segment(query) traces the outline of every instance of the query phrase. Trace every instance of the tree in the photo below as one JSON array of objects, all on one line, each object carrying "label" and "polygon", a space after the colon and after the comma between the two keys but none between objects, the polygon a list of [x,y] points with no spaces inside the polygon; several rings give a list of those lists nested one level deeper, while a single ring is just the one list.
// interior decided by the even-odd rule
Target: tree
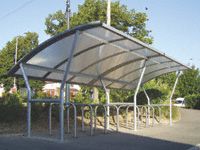
[{"label": "tree", "polygon": [[[140,40],[149,44],[151,44],[153,40],[151,36],[149,35],[150,31],[146,29],[146,23],[148,19],[146,14],[145,13],[137,12],[134,10],[128,10],[127,6],[123,5],[121,5],[119,1],[116,1],[111,3],[111,25],[116,28],[131,35],[132,36]],[[106,22],[106,15],[107,1],[105,0],[86,0],[83,4],[78,6],[78,12],[74,13],[70,20],[70,24],[71,28],[75,27],[75,26],[88,23],[93,21],[97,21]],[[50,35],[52,36],[64,31],[67,29],[65,16],[63,12],[58,10],[55,14],[51,14],[47,17],[45,22],[46,28],[45,32]]]},{"label": "tree", "polygon": [[[111,26],[112,26],[148,44],[150,44],[153,42],[153,38],[149,35],[150,31],[146,29],[146,23],[148,19],[146,14],[145,13],[137,12],[134,10],[128,10],[127,6],[123,5],[121,5],[119,1],[116,1],[111,3]],[[70,27],[72,28],[76,26],[88,23],[93,21],[97,21],[106,22],[106,20],[107,0],[86,0],[83,4],[78,6],[78,11],[74,13],[70,19]],[[53,14],[51,14],[47,17],[45,22],[46,28],[45,32],[49,35],[53,36],[62,32],[66,30],[67,29],[67,25],[65,15],[61,10]],[[112,90],[111,93],[111,101],[123,101],[130,95],[134,93],[129,91]],[[101,102],[105,102],[105,92],[100,89],[99,90],[99,98]],[[82,87],[83,89],[85,91],[91,91],[86,88],[87,87]]]},{"label": "tree", "polygon": [[[16,39],[17,37],[16,37],[11,40],[12,41],[7,42],[6,46],[0,51],[0,83],[3,83],[6,91],[9,91],[12,86],[13,88],[13,78],[6,75],[7,73],[11,68],[14,64],[14,57],[15,53]],[[26,34],[25,32],[25,36],[18,36],[18,54],[17,60],[19,60],[33,49],[38,46],[38,34],[33,32],[27,32]],[[38,90],[42,88],[44,82],[31,80],[30,83],[33,88],[33,89]],[[24,81],[21,79],[17,79],[17,87],[25,87]]]},{"label": "tree", "polygon": [[190,69],[183,71],[183,73],[180,77],[179,81],[177,85],[178,96],[183,97],[187,96],[188,95],[199,94],[200,92],[200,74],[199,69],[198,69],[193,66],[192,69]]},{"label": "tree", "polygon": [[[184,97],[188,95],[197,94],[199,94],[200,90],[200,85],[199,87],[200,81],[200,74],[199,69],[198,69],[193,66],[192,69],[188,69],[183,71],[183,73],[180,77],[175,91],[175,97]],[[174,85],[176,78],[176,73],[169,73],[167,74],[157,78],[156,80],[164,84],[168,84],[170,91],[171,91]]]}]

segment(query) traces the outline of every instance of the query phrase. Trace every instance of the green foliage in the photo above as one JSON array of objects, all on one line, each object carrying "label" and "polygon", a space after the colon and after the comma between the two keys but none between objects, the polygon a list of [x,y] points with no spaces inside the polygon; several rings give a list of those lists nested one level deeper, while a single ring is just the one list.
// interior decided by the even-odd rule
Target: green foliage
[{"label": "green foliage", "polygon": [[79,103],[86,103],[87,104],[92,103],[92,100],[90,95],[91,87],[83,86],[82,87],[80,91],[79,91],[73,100],[74,102]]},{"label": "green foliage", "polygon": [[[14,64],[14,59],[16,43],[16,37],[14,38],[6,44],[6,45],[0,52],[0,83],[3,83],[6,91],[9,91],[12,86],[13,88],[13,78],[6,75],[7,73],[11,68]],[[18,55],[17,60],[19,60],[23,57],[33,49],[38,46],[38,37],[37,33],[28,32],[24,34],[26,35],[24,36],[18,36]],[[41,90],[42,86],[43,86],[43,82],[39,81],[36,81],[32,80],[31,82],[30,80],[31,87],[36,90]],[[17,79],[17,83],[16,83],[18,88],[23,87],[25,87],[25,84],[23,80],[21,79]]]},{"label": "green foliage", "polygon": [[[149,32],[151,32],[146,29],[146,23],[148,19],[146,14],[145,13],[137,12],[134,10],[128,10],[127,6],[123,5],[121,5],[119,1],[116,1],[111,3],[111,26],[112,26],[120,30],[129,34],[134,37],[147,43],[150,44],[152,43],[152,38],[149,34]],[[97,21],[106,22],[107,1],[105,0],[86,0],[83,4],[78,6],[78,11],[71,16],[70,21],[70,27],[72,28],[76,26],[88,23],[93,21]],[[50,35],[53,36],[62,32],[66,30],[67,29],[66,22],[65,14],[61,11],[57,11],[56,13],[52,14],[51,14],[47,17],[45,22],[46,28],[45,32]],[[110,97],[110,101],[112,102],[127,101],[128,97],[129,97],[134,93],[131,91],[126,91],[116,90],[112,89],[111,92]],[[74,100],[76,102],[83,102],[87,103],[92,102],[89,92],[92,88],[83,86],[81,91],[77,94]],[[98,87],[99,93],[99,102],[101,103],[105,103],[106,99],[105,93],[103,89],[99,88]]]},{"label": "green foliage", "polygon": [[169,99],[170,93],[171,95],[171,90],[168,84],[163,82],[161,79],[154,79],[150,81],[145,84],[144,87],[151,100],[151,103],[155,104],[157,103],[161,103],[168,99]]},{"label": "green foliage", "polygon": [[[161,98],[165,96],[164,93],[163,94],[160,90],[152,88],[151,89],[147,89],[146,91],[151,101],[151,104],[161,103],[163,98]],[[140,105],[146,105],[147,103],[147,99],[145,94],[142,90],[139,94],[138,92],[137,99],[138,99],[137,104]],[[133,97],[131,100],[133,101]]]},{"label": "green foliage", "polygon": [[200,109],[200,94],[191,94],[193,95],[189,95],[185,97],[185,104],[187,108]]},{"label": "green foliage", "polygon": [[[22,104],[23,100],[19,94],[17,93],[12,94],[6,93],[4,93],[2,98],[0,98],[0,119],[3,124],[3,122],[6,123],[11,123],[16,121],[16,119],[24,118],[25,112],[25,108],[24,110]],[[23,111],[24,113],[21,112]]]},{"label": "green foliage", "polygon": [[[172,118],[173,120],[177,120],[180,116],[180,111],[178,107],[172,107]],[[162,118],[169,119],[170,117],[169,111],[169,107],[162,107],[161,110],[162,114]]]},{"label": "green foliage", "polygon": [[[176,89],[174,98],[175,97],[184,97],[188,95],[196,94],[200,93],[200,85],[199,87],[200,81],[200,76],[199,69],[198,69],[193,66],[192,69],[189,69],[182,72],[184,73],[180,76]],[[164,75],[156,79],[159,80],[164,84],[168,84],[169,88],[172,90],[176,78],[176,74],[174,73],[171,73]]]},{"label": "green foliage", "polygon": [[4,93],[1,99],[0,100],[0,104],[2,105],[6,105],[10,106],[13,105],[18,106],[22,105],[23,100],[19,93],[14,93],[12,94],[8,93]]},{"label": "green foliage", "polygon": [[[134,92],[132,91],[124,90],[112,89],[110,92],[110,98],[112,102],[125,102],[129,101],[130,97],[132,96]],[[130,100],[133,101],[133,100],[134,99]]]},{"label": "green foliage", "polygon": [[176,73],[174,72],[166,74],[165,74],[161,76],[156,78],[156,80],[160,81],[162,84],[167,84],[169,87],[170,88],[172,89],[174,85],[174,83],[176,79]]},{"label": "green foliage", "polygon": [[186,70],[183,72],[183,75],[181,75],[177,86],[177,89],[179,97],[185,97],[187,95],[199,94],[200,92],[200,76],[199,69],[195,69],[195,67],[192,67],[192,69]]},{"label": "green foliage", "polygon": [[[135,37],[140,40],[150,44],[152,43],[152,37],[149,35],[150,31],[146,29],[146,23],[148,19],[146,14],[145,13],[137,12],[134,10],[128,10],[127,6],[123,5],[121,5],[119,1],[116,1],[111,3],[111,25],[116,28],[131,35],[131,36]],[[106,15],[107,1],[105,0],[86,0],[83,4],[78,6],[78,12],[74,13],[70,20],[70,24],[71,28],[76,27],[74,26],[85,24],[93,21],[97,21],[106,22]],[[57,13],[51,14],[47,17],[45,22],[46,28],[45,32],[50,35],[52,36],[62,32],[66,30],[66,21],[64,13],[60,11],[55,12]]]}]

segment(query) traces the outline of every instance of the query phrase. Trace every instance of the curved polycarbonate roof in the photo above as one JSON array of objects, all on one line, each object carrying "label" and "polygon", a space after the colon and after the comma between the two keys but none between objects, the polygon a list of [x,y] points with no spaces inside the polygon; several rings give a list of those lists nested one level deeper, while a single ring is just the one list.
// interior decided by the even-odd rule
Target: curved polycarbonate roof
[{"label": "curved polycarbonate roof", "polygon": [[142,83],[144,83],[163,74],[188,69],[188,67],[177,61],[171,58],[138,40],[114,28],[98,22],[96,23],[92,23],[85,25],[79,26],[73,29],[64,32],[51,38],[43,43],[33,50],[16,64],[8,73],[10,75],[19,76],[23,75],[19,66],[20,63],[24,64],[24,68],[27,75],[30,78],[49,81],[62,81],[66,64],[68,63],[71,50],[74,46],[74,50],[67,80],[68,83],[81,84],[93,86],[102,86],[100,80],[102,80],[107,88],[132,89],[136,87],[144,65],[146,62],[146,69]]}]

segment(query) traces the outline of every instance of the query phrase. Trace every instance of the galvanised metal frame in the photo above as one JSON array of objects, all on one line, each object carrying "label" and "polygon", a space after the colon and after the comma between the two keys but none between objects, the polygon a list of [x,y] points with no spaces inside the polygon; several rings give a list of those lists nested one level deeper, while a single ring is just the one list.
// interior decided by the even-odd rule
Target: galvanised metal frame
[{"label": "galvanised metal frame", "polygon": [[[148,108],[151,110],[149,111],[150,113],[152,108],[152,126],[154,126],[155,120],[155,110],[153,106],[149,105],[148,104]],[[150,115],[151,117],[151,114]]]},{"label": "galvanised metal frame", "polygon": [[102,106],[104,110],[104,133],[107,133],[107,115],[106,106],[103,105],[96,105],[94,111],[94,128],[95,130],[93,131],[96,131],[96,128],[97,124],[96,126],[97,115],[97,111],[99,107],[100,106]]},{"label": "galvanised metal frame", "polygon": [[[62,39],[75,33],[77,30],[84,31],[88,29],[94,28],[97,27],[101,27],[117,35],[120,35],[121,37],[120,39],[116,39],[114,40],[119,40],[124,39],[129,40],[129,41],[137,43],[143,49],[148,49],[151,51],[156,53],[162,57],[162,56],[177,63],[182,65],[182,64],[175,60],[170,58],[171,57],[166,56],[166,54],[160,52],[153,48],[152,48],[146,44],[141,42],[140,41],[125,34],[124,33],[117,30],[116,29],[106,25],[99,22],[95,22],[97,23],[91,23],[87,25],[85,25],[79,26],[73,29],[69,30],[68,30],[65,32],[56,36],[45,42],[35,49],[22,60],[20,60],[18,64],[22,62],[25,63],[36,54],[45,48],[54,43]],[[15,70],[16,72],[18,65],[16,65],[17,67],[13,68],[9,73],[10,74],[14,73]],[[99,47],[100,46],[109,43],[109,41],[106,41],[108,43],[102,43],[95,45],[95,47]],[[123,47],[120,49],[123,49],[127,51],[127,52],[131,52],[130,51],[129,49],[124,49]],[[100,38],[100,39],[98,40],[102,42],[103,40],[105,41],[105,40]],[[93,48],[91,47],[88,49],[90,50]],[[65,63],[66,61],[67,63],[68,59],[64,61]],[[75,56],[79,54],[75,54],[74,57],[77,57]],[[141,56],[141,58],[144,58],[144,56]],[[83,53],[86,51],[81,52],[79,53]],[[57,67],[53,68],[56,69]],[[185,67],[187,68],[186,65]],[[146,57],[145,59],[147,59]],[[137,54],[138,56],[138,53]]]},{"label": "galvanised metal frame", "polygon": [[[132,104],[127,106],[126,111],[126,119],[125,117],[126,122],[126,126],[128,129],[128,116],[129,108],[132,107],[133,107],[133,114],[134,112],[134,104],[132,102]],[[137,119],[139,123],[139,115],[140,114],[138,106],[136,106],[137,114]],[[138,123],[138,128],[139,126],[139,125]],[[133,115],[134,117],[134,114]]]},{"label": "galvanised metal frame", "polygon": [[107,109],[106,112],[107,112],[106,117],[107,115],[106,122],[106,127],[107,129],[105,130],[109,130],[110,126],[109,128],[110,124],[110,105],[109,107],[110,103],[110,90],[106,88],[106,86],[102,80],[101,78],[100,81],[104,90],[106,94],[106,106],[107,104],[106,109]]},{"label": "galvanised metal frame", "polygon": [[134,131],[138,130],[137,129],[137,120],[136,116],[137,110],[136,112],[137,100],[137,95],[142,81],[146,68],[146,61],[145,59],[143,68],[141,74],[141,75],[139,79],[138,84],[135,91],[134,96],[134,102],[133,100],[134,106]]},{"label": "galvanised metal frame", "polygon": [[159,118],[158,122],[161,123],[162,115],[162,111],[161,107],[162,106],[156,105],[152,107],[158,108]]},{"label": "galvanised metal frame", "polygon": [[[134,107],[134,130],[137,130],[137,126],[139,126],[139,117],[140,113],[139,109],[137,105],[137,95],[141,84],[151,79],[151,74],[158,72],[156,75],[157,76],[161,74],[170,72],[175,71],[179,69],[186,69],[187,67],[175,60],[139,41],[109,26],[105,25],[101,23],[92,23],[92,24],[76,27],[75,29],[69,30],[45,42],[32,51],[26,56],[16,64],[16,66],[9,71],[8,75],[14,74],[20,68],[25,81],[28,93],[27,110],[27,132],[29,138],[31,135],[31,103],[49,103],[49,134],[51,134],[51,113],[53,104],[60,104],[60,129],[59,127],[60,135],[60,140],[63,141],[64,139],[64,106],[66,107],[67,113],[67,131],[69,134],[69,107],[73,105],[74,111],[74,137],[78,137],[76,132],[77,128],[77,108],[78,104],[70,103],[68,95],[69,90],[66,86],[66,105],[64,102],[64,88],[69,74],[74,76],[67,82],[74,83],[70,81],[77,76],[85,77],[89,77],[93,79],[87,85],[94,85],[99,79],[106,93],[107,102],[105,105],[81,104],[81,106],[89,106],[91,114],[90,120],[91,118],[91,135],[93,135],[93,107],[103,106],[105,112],[104,117],[105,117],[104,122],[105,134],[109,126],[109,108],[112,107],[116,108],[116,113],[117,121],[116,130],[119,131],[119,111],[121,107],[126,107],[126,113],[129,107]],[[27,75],[24,69],[25,67],[44,71],[48,71],[42,78],[38,77],[37,79],[48,80],[48,76],[51,72],[55,72],[60,74],[64,74],[63,77],[60,90],[60,99],[31,99],[31,89],[29,84]],[[73,34],[75,34],[71,50],[70,51],[69,57],[62,61],[52,68],[47,67],[28,64],[27,63],[31,58],[44,49],[62,39]],[[124,51],[100,59],[82,69],[80,72],[70,72],[70,67],[73,57],[77,57],[83,53],[105,45],[110,45],[114,47]],[[112,88],[111,85],[113,83],[118,83],[123,84],[122,88],[126,89],[126,86],[137,87],[135,91],[134,98],[134,103],[126,104],[127,103],[115,104],[110,104],[109,99],[109,94],[107,88]],[[102,73],[97,76],[83,73],[83,71],[92,66],[98,64],[103,61],[125,53],[132,53],[138,57],[137,59],[133,59],[114,66]],[[112,79],[105,77],[110,73],[125,66],[136,62],[143,61],[144,59],[144,67],[136,69],[130,71],[123,76],[118,79]],[[74,53],[75,49],[76,49],[80,32],[84,35],[90,37],[99,41],[100,43],[89,47],[78,52],[79,53]],[[108,41],[87,32],[86,30],[94,28],[96,27],[101,27],[108,31],[120,36],[120,38]],[[161,64],[164,62],[158,62],[152,58],[163,57],[169,60],[165,61],[169,63],[173,62],[179,65],[168,65],[172,68],[159,66],[159,68],[146,74],[149,77],[143,81],[142,81],[146,68],[157,64]],[[126,40],[137,43],[138,47],[132,50],[116,44],[115,42],[121,41]],[[125,76],[135,72],[141,70],[141,75],[137,78],[130,82],[120,80]],[[175,89],[176,85],[178,81],[179,73],[171,94],[170,101],[170,126],[172,123],[172,99]],[[157,53],[155,55],[145,56],[137,52],[137,50],[142,50],[146,49],[152,52]],[[154,106],[159,108],[165,105],[148,105],[142,107],[145,108],[152,109],[153,122],[154,124]],[[64,64],[66,62],[65,70],[60,70],[57,68]],[[147,60],[154,62],[154,65],[146,65]],[[103,81],[111,81],[112,83],[108,85],[104,85]],[[96,120],[97,110],[95,107],[95,122]],[[83,113],[85,112],[82,109],[82,119],[84,119]],[[82,122],[82,129],[84,129],[84,122]],[[31,78],[35,77],[29,76]],[[95,123],[96,128],[96,122]]]},{"label": "galvanised metal frame", "polygon": [[[73,135],[75,139],[77,136],[77,109],[75,103],[69,102],[65,104],[66,108],[70,109],[70,105],[71,106],[73,107],[74,115],[74,131]],[[68,117],[68,119],[69,119],[69,118]],[[68,131],[69,131],[69,130],[68,129]]]},{"label": "galvanised metal frame", "polygon": [[91,104],[87,104],[79,103],[75,103],[73,104],[77,107],[80,106],[81,110],[81,112],[82,116],[81,114],[82,121],[82,125],[81,123],[82,127],[81,130],[84,131],[85,131],[84,118],[84,108],[87,107],[90,109],[90,134],[92,137],[94,128],[93,123],[93,116],[94,112],[93,107],[95,105]]},{"label": "galvanised metal frame", "polygon": [[[147,105],[150,105],[150,99],[144,87],[143,86],[143,90],[147,99]],[[147,113],[148,119],[148,123],[147,123],[149,126],[150,122],[150,108],[148,106]]]},{"label": "galvanised metal frame", "polygon": [[27,133],[28,137],[31,137],[31,89],[29,83],[28,78],[25,71],[22,63],[21,62],[20,67],[23,75],[23,79],[24,78],[27,90],[27,95],[28,93],[27,98],[28,98],[27,103]]},{"label": "galvanised metal frame", "polygon": [[175,90],[176,86],[178,82],[178,80],[181,74],[180,71],[179,71],[176,78],[172,91],[170,98],[170,105],[169,103],[170,107],[169,106],[170,110],[170,117],[169,120],[170,118],[169,123],[171,127],[172,125],[172,100]]},{"label": "galvanised metal frame", "polygon": [[49,108],[49,112],[48,116],[49,114],[48,121],[49,131],[49,135],[52,135],[52,104],[50,102]]},{"label": "galvanised metal frame", "polygon": [[150,126],[149,125],[149,122],[147,121],[148,119],[148,111],[147,106],[141,106],[141,112],[140,110],[141,118],[141,122],[143,118],[143,114],[145,113],[145,117],[146,127]]},{"label": "galvanised metal frame", "polygon": [[[67,105],[70,101],[70,84],[66,84],[66,92],[65,93],[66,103]],[[69,120],[70,116],[69,112],[69,108],[66,104],[66,113],[67,127],[67,133],[71,132],[70,131],[69,127],[70,129],[69,125],[70,126],[69,122],[70,124]]]},{"label": "galvanised metal frame", "polygon": [[72,58],[78,42],[78,38],[80,33],[78,32],[80,31],[76,31],[72,46],[72,47],[70,51],[68,63],[67,62],[66,66],[62,82],[61,81],[60,92],[60,140],[63,141],[64,141],[64,89],[66,81],[67,78],[70,70],[70,66],[72,61]]}]

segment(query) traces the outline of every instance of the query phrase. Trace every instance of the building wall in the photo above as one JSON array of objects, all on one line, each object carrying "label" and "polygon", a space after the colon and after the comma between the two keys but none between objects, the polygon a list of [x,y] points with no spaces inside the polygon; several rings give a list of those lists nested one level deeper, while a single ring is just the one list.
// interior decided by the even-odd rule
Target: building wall
[{"label": "building wall", "polygon": [[3,84],[0,84],[0,96],[1,98],[4,92],[5,92],[3,86]]},{"label": "building wall", "polygon": [[[47,95],[52,97],[59,96],[60,92],[60,83],[46,83],[44,87],[43,88],[43,93],[44,91]],[[74,97],[78,92],[81,88],[80,87],[80,86],[72,84],[70,84],[70,97]]]}]

